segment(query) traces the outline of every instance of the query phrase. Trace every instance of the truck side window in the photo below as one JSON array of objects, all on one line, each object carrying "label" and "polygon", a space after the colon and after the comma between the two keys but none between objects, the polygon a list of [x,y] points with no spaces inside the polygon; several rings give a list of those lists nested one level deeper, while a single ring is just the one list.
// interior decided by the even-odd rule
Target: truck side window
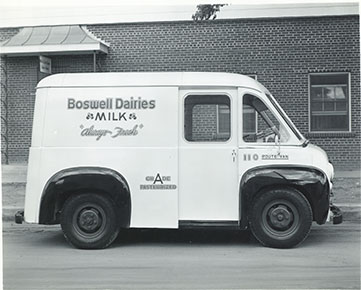
[{"label": "truck side window", "polygon": [[283,127],[278,120],[265,104],[261,100],[255,96],[247,94],[243,96],[243,139],[245,142],[256,143],[265,143],[274,142],[277,135],[279,136],[281,142],[285,142],[290,138],[289,134]]},{"label": "truck side window", "polygon": [[230,113],[230,100],[228,96],[224,95],[190,95],[186,97],[184,105],[184,127],[185,140],[193,142],[221,142],[227,141],[230,137],[231,130]]}]

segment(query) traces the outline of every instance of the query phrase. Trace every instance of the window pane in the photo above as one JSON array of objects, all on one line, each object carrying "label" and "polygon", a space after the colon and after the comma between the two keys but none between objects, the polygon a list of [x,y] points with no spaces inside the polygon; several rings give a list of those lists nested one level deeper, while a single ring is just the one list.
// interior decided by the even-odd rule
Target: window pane
[{"label": "window pane", "polygon": [[342,102],[337,102],[336,105],[336,110],[339,111],[345,111],[346,113],[347,109],[347,103],[345,102],[340,101]]},{"label": "window pane", "polygon": [[193,141],[211,141],[213,134],[215,134],[217,129],[216,116],[216,105],[200,104],[202,105],[194,105],[192,113],[192,119],[193,123],[192,130]]},{"label": "window pane", "polygon": [[334,111],[334,106],[335,106],[334,102],[325,102],[324,105],[324,111]]},{"label": "window pane", "polygon": [[316,99],[322,99],[322,87],[311,87],[311,99],[315,100]]},{"label": "window pane", "polygon": [[312,102],[311,105],[311,110],[314,111],[322,111],[322,102]]},{"label": "window pane", "polygon": [[331,115],[322,115],[318,116],[312,116],[311,121],[312,126],[312,131],[331,131],[344,130],[344,128],[348,128],[348,116],[346,115],[335,115],[337,116]]},{"label": "window pane", "polygon": [[243,105],[243,132],[246,133],[256,133],[256,123],[257,119],[256,118],[256,114],[255,110],[251,107],[247,105]]},{"label": "window pane", "polygon": [[335,98],[338,99],[346,99],[346,93],[347,87],[343,87],[339,86],[340,87],[335,87]]},{"label": "window pane", "polygon": [[218,133],[229,133],[230,131],[230,111],[228,106],[224,105],[220,105],[219,107],[218,105]]},{"label": "window pane", "polygon": [[348,73],[333,74],[329,74],[325,73],[327,74],[322,74],[310,75],[311,85],[317,84],[315,85],[317,85],[342,84],[348,83]]},{"label": "window pane", "polygon": [[348,107],[349,97],[348,90],[349,82],[348,84],[349,77],[348,73],[333,74],[324,74],[310,75],[310,99],[311,131],[349,131],[349,112]]},{"label": "window pane", "polygon": [[243,98],[243,139],[245,142],[262,143],[275,142],[276,135],[280,135],[280,142],[285,142],[290,138],[288,131],[283,128],[276,117],[262,101],[256,97],[251,95],[245,95]]},{"label": "window pane", "polygon": [[196,142],[227,141],[230,137],[230,101],[227,96],[219,95],[193,95],[187,97],[185,101],[185,136],[186,140]]},{"label": "window pane", "polygon": [[323,88],[324,90],[324,98],[328,100],[332,100],[335,99],[335,92],[334,87],[327,87],[327,86]]}]

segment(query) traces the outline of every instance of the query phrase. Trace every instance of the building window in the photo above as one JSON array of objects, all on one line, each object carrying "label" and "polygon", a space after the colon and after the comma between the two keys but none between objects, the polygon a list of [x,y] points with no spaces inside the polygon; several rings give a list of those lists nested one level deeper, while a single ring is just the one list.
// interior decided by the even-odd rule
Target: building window
[{"label": "building window", "polygon": [[231,131],[230,100],[228,96],[222,95],[189,95],[185,100],[184,114],[185,114],[184,120],[185,124],[185,138],[187,141],[198,142],[208,142],[219,141],[217,142],[227,141],[230,137]]},{"label": "building window", "polygon": [[349,73],[325,73],[321,74],[312,74],[309,76],[310,92],[310,132],[326,132],[349,131],[350,125],[350,115],[349,104],[350,94]]}]

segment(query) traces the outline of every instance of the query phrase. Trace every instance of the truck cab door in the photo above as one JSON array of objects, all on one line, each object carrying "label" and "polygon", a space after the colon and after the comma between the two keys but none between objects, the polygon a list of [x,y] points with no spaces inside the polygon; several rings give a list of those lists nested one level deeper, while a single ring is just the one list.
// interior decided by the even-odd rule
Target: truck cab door
[{"label": "truck cab door", "polygon": [[239,170],[241,176],[250,169],[256,167],[283,164],[289,163],[289,157],[294,154],[296,146],[284,146],[293,144],[292,135],[282,120],[277,114],[275,108],[258,92],[251,90],[239,89],[239,117],[240,121],[239,132]]},{"label": "truck cab door", "polygon": [[232,90],[180,90],[180,115],[179,161],[179,216],[180,224],[195,221],[199,224],[199,220],[207,223],[218,222],[222,223],[227,222],[238,223],[239,217],[239,208],[237,140],[237,89]]}]

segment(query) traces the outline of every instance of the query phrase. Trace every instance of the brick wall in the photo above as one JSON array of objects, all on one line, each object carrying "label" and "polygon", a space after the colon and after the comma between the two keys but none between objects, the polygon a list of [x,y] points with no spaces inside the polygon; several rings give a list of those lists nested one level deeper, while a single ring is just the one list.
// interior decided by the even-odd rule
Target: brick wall
[{"label": "brick wall", "polygon": [[[8,62],[6,57],[0,56],[0,78],[1,110],[1,149],[2,155],[1,153],[2,163],[7,162],[5,155],[7,151],[6,148],[6,140],[7,136],[6,131],[6,123],[7,115],[7,111],[8,90],[8,85],[9,83],[7,79],[7,75]],[[10,28],[8,29],[0,29],[0,42],[4,41],[8,39],[18,33],[19,29]]]},{"label": "brick wall", "polygon": [[[6,63],[8,80],[7,78],[8,114],[8,129],[9,151],[9,163],[22,163],[27,161],[28,157],[28,150],[31,144],[31,137],[36,84],[46,75],[39,72],[39,61],[36,55],[31,57],[8,57],[2,61]],[[52,61],[52,67],[53,73],[70,72],[93,72],[93,55],[86,55],[84,56],[56,56],[51,57]],[[5,140],[2,140],[2,150],[5,150]],[[2,116],[5,116],[5,109],[2,104]],[[2,132],[5,132],[5,125],[2,121]],[[5,155],[2,153],[2,162],[5,163]],[[5,97],[2,93],[3,99]]]},{"label": "brick wall", "polygon": [[[315,17],[264,19],[220,20],[195,23],[190,21],[180,22],[88,25],[88,29],[98,37],[110,43],[110,53],[99,57],[99,63],[102,71],[214,71],[256,74],[259,81],[269,88],[299,129],[314,143],[324,148],[338,168],[351,169],[360,168],[360,69],[359,16],[331,16],[329,17]],[[352,132],[340,134],[308,134],[308,74],[317,72],[351,72],[351,88]],[[92,72],[92,56],[62,56],[53,58],[53,72]],[[24,159],[31,134],[27,128],[24,136],[13,137],[13,142],[26,139],[20,159]],[[0,37],[5,38],[9,30],[0,29]],[[14,107],[14,120],[18,120],[19,111]],[[13,96],[19,91],[12,83]],[[22,96],[27,100],[32,98],[28,92]],[[14,60],[14,68],[20,69],[21,65]],[[24,62],[30,65],[31,58]],[[33,80],[31,76],[26,76],[27,79]],[[26,85],[19,85],[23,90]],[[13,156],[13,161],[18,157]]]},{"label": "brick wall", "polygon": [[9,150],[10,162],[21,162],[27,160],[28,154],[28,149],[31,143],[31,136],[32,128],[33,112],[35,97],[35,89],[38,79],[38,57],[24,57],[22,58],[7,58],[8,66],[7,74],[8,74],[8,85],[9,131]]},{"label": "brick wall", "polygon": [[74,73],[89,72],[93,72],[93,55],[76,55],[74,56],[53,56],[51,57],[52,61],[52,73],[56,74],[57,73]]}]

